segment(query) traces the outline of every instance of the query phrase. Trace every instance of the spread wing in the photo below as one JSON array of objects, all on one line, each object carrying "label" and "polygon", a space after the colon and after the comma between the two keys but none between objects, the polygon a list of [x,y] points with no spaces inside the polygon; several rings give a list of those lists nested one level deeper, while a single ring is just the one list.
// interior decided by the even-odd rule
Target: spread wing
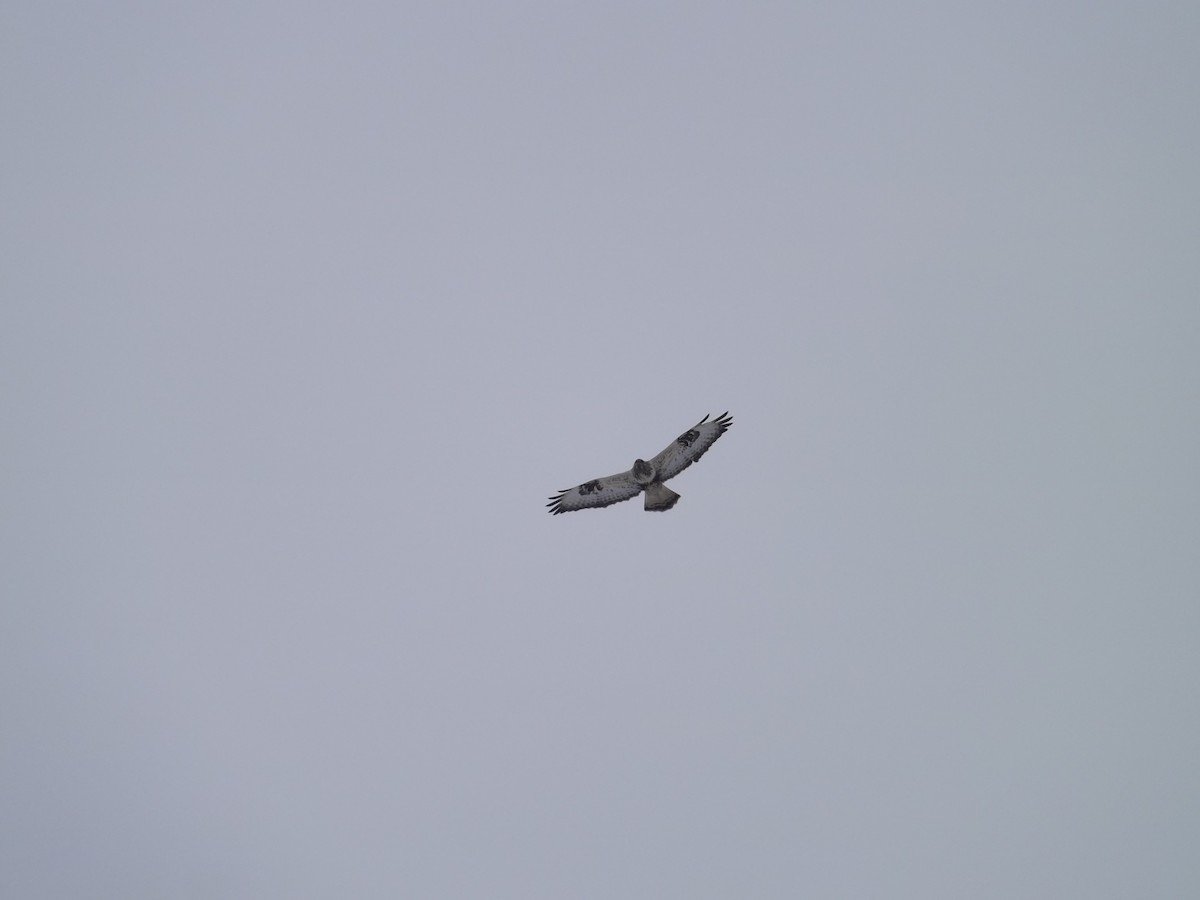
[{"label": "spread wing", "polygon": [[708,415],[695,426],[677,438],[650,462],[656,468],[659,481],[665,481],[674,477],[700,458],[725,431],[731,426],[732,419],[727,412],[710,421]]},{"label": "spread wing", "polygon": [[634,480],[631,472],[627,471],[619,474],[593,480],[569,489],[561,491],[549,500],[550,513],[557,514],[587,508],[608,506],[637,496],[644,488]]}]

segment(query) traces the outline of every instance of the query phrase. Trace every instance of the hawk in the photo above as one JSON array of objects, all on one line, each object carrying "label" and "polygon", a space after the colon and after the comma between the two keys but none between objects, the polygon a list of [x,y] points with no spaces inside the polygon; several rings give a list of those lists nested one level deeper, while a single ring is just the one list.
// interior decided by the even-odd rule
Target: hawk
[{"label": "hawk", "polygon": [[592,507],[603,507],[632,498],[645,491],[644,510],[649,511],[667,511],[675,505],[681,495],[666,487],[663,483],[679,474],[702,456],[715,441],[731,426],[732,418],[725,413],[710,422],[707,415],[695,426],[682,434],[651,460],[636,459],[631,470],[610,476],[596,479],[562,491],[550,498],[549,511],[556,514]]}]

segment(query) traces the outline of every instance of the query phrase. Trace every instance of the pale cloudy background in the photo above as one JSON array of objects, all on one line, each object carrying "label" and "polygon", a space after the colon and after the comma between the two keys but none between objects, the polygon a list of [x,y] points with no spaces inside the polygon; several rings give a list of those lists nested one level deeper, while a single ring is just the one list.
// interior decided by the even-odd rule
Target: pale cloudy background
[{"label": "pale cloudy background", "polygon": [[[0,896],[15,898],[1188,898],[1200,895],[1200,176],[1200,5],[1181,3],[826,4],[598,3],[193,4],[8,2],[0,6],[2,537],[0,560]],[[553,518],[542,507],[553,490],[626,467],[700,419],[730,409],[736,424],[704,460],[672,484],[684,497],[670,514],[646,515],[637,503]]]}]

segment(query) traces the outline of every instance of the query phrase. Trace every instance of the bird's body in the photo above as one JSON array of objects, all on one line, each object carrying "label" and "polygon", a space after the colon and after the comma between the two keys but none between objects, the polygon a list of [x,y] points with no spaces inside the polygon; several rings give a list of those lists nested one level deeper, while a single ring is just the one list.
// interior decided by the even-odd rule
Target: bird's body
[{"label": "bird's body", "polygon": [[561,491],[550,499],[550,512],[555,514],[587,508],[599,508],[632,498],[645,491],[645,511],[664,511],[673,507],[681,495],[664,486],[664,482],[674,477],[700,458],[715,441],[730,427],[732,420],[726,412],[710,422],[708,415],[695,426],[679,436],[665,449],[651,460],[636,459],[630,470],[614,475],[589,481],[575,487]]}]

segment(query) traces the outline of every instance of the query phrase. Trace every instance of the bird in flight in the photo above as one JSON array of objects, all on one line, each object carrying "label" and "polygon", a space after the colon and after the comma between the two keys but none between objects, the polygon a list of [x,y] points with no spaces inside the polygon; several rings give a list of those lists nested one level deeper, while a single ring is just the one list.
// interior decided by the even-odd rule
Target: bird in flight
[{"label": "bird in flight", "polygon": [[649,511],[667,511],[675,505],[681,495],[664,486],[664,482],[674,477],[700,458],[731,425],[733,419],[725,413],[710,422],[708,416],[673,441],[661,452],[650,460],[636,459],[631,469],[618,474],[592,480],[550,496],[549,511],[554,515],[579,509],[605,507],[634,497],[645,491],[644,510]]}]

